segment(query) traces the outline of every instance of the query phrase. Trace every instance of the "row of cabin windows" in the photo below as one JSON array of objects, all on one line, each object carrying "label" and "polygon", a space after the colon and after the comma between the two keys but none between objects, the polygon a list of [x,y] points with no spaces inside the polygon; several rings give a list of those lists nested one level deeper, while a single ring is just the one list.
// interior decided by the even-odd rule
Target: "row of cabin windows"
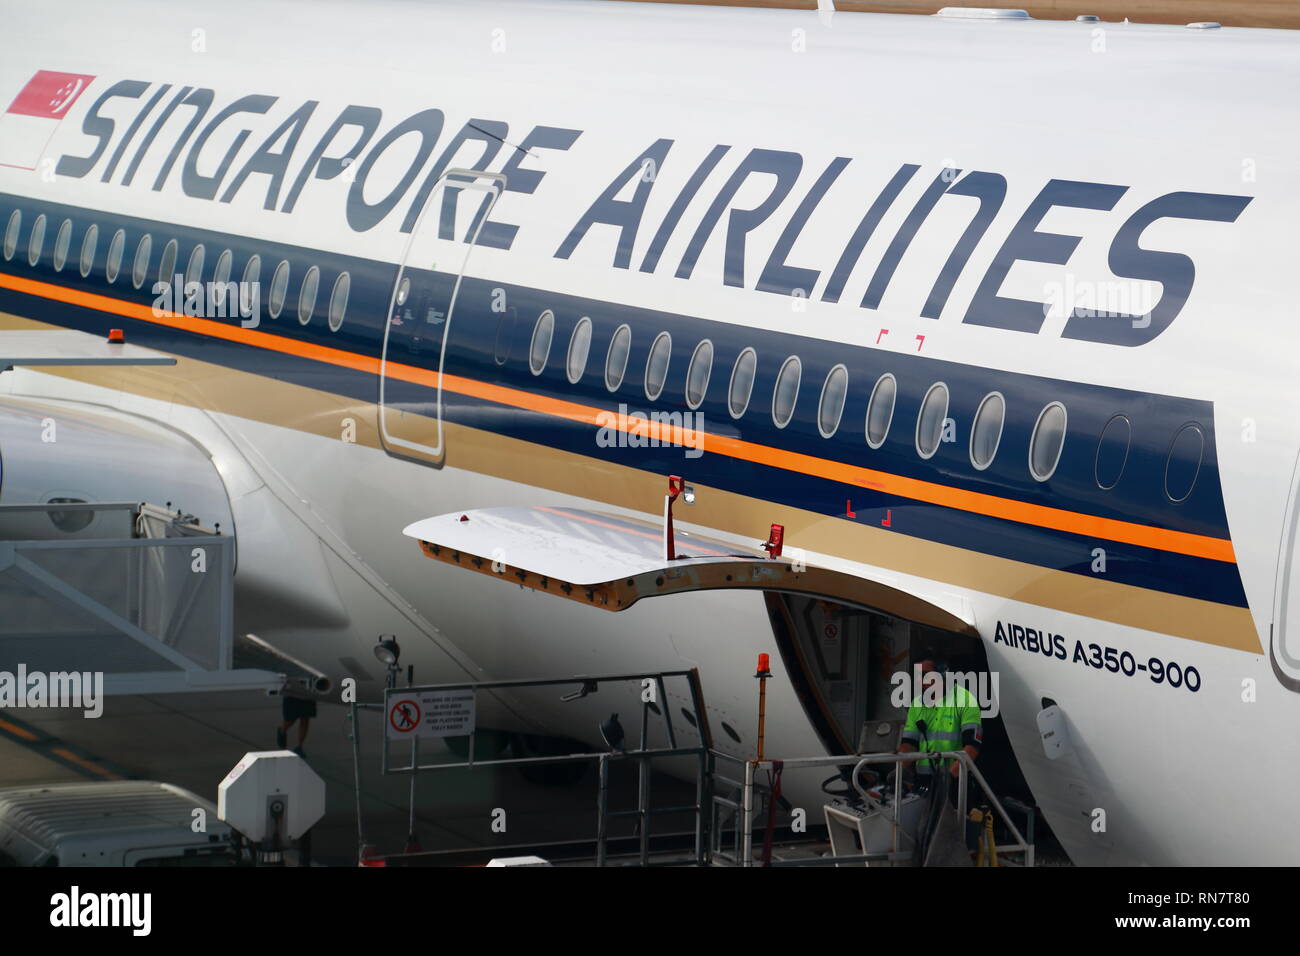
[{"label": "row of cabin windows", "polygon": [[[1054,400],[1041,409],[1031,434],[1028,463],[1031,476],[1040,483],[1050,479],[1059,464],[1067,432],[1068,414],[1064,404]],[[1197,423],[1184,425],[1171,444],[1165,472],[1165,494],[1174,502],[1186,500],[1196,482],[1204,449],[1204,433]],[[984,396],[972,420],[969,449],[970,464],[980,472],[991,466],[997,454],[1007,413],[1004,396],[996,391]],[[1108,422],[1099,441],[1094,469],[1095,482],[1102,490],[1114,489],[1127,463],[1132,425],[1125,415],[1116,415]],[[949,407],[949,389],[942,381],[929,387],[917,416],[914,445],[921,459],[932,459],[941,444]],[[865,419],[865,440],[873,450],[882,447],[890,431],[898,392],[897,380],[890,372],[877,379],[868,402]],[[816,420],[821,436],[830,439],[838,432],[845,406],[849,379],[848,369],[842,364],[830,369],[822,386]],[[775,427],[784,428],[792,421],[801,381],[801,362],[798,356],[788,356],[778,373],[772,396],[771,414]],[[739,420],[748,410],[756,375],[757,355],[753,348],[744,348],[733,365],[727,393],[728,410],[732,417]],[[713,368],[714,346],[707,338],[696,346],[687,368],[684,397],[690,410],[698,409],[706,395]],[[671,333],[664,331],[657,334],[647,357],[643,387],[648,401],[658,401],[666,382],[672,347]],[[614,330],[605,358],[604,381],[609,392],[616,392],[623,383],[630,355],[632,334],[627,323]],[[567,381],[576,385],[586,369],[592,342],[592,322],[586,315],[576,323],[568,345],[565,365]],[[527,356],[532,375],[541,375],[547,364],[555,332],[555,313],[546,309],[535,324]]]},{"label": "row of cabin windows", "polygon": [[[316,312],[321,270],[313,264],[304,276],[297,299],[297,318],[302,325],[307,325]],[[281,260],[274,270],[267,299],[267,314],[275,320],[283,313],[288,295],[291,268],[288,260]],[[326,318],[331,331],[338,331],[345,318],[350,293],[351,275],[345,271],[336,278],[330,294]],[[140,289],[148,279],[153,251],[153,236],[147,233],[138,241],[130,267],[130,282],[135,289]],[[233,254],[227,247],[217,257],[211,277],[213,295],[220,298],[208,304],[215,309],[223,305],[232,274]],[[103,274],[109,285],[117,284],[126,254],[126,233],[119,228],[109,240]],[[71,219],[64,219],[55,237],[52,258],[53,269],[61,274],[67,266],[72,249],[74,227]],[[83,234],[79,249],[79,272],[86,279],[92,271],[100,239],[99,226],[92,223]],[[47,229],[47,217],[42,213],[34,221],[28,242],[27,259],[29,265],[35,267],[43,255]],[[177,270],[179,247],[176,239],[171,239],[165,244],[158,264],[157,281],[170,285]],[[0,251],[7,262],[16,255],[22,221],[22,211],[14,210],[9,219]],[[206,247],[200,242],[191,252],[183,275],[184,283],[201,282],[206,259]],[[245,265],[241,279],[244,289],[253,289],[261,282],[262,258],[254,253]]]},{"label": "row of cabin windows", "polygon": [[[1040,412],[1030,439],[1029,470],[1035,481],[1045,482],[1055,473],[1064,445],[1069,415],[1061,402],[1050,402]],[[1188,423],[1180,429],[1169,449],[1164,482],[1166,495],[1175,502],[1185,500],[1195,485],[1204,451],[1204,432],[1197,423]],[[979,403],[971,428],[969,458],[975,470],[987,470],[997,454],[1005,418],[1005,398],[993,391]],[[1125,415],[1115,415],[1103,430],[1093,470],[1097,486],[1107,491],[1117,484],[1127,461],[1132,426]],[[917,417],[914,445],[921,459],[932,458],[941,443],[949,404],[948,387],[940,381],[928,389]],[[898,382],[887,372],[876,381],[866,408],[865,440],[873,450],[882,446],[892,425]],[[817,416],[818,432],[827,439],[836,435],[840,424],[848,391],[848,370],[839,364],[829,371],[822,387]],[[789,355],[778,373],[772,400],[772,421],[777,428],[785,428],[793,417],[801,380],[801,360]],[[734,362],[728,389],[728,408],[732,418],[740,419],[749,408],[758,360],[753,348],[745,348]],[[712,374],[714,346],[707,338],[696,345],[687,370],[684,400],[693,411],[703,403]],[[645,397],[657,402],[666,382],[672,346],[671,334],[663,330],[652,343],[645,370]],[[615,330],[606,354],[604,378],[608,391],[617,391],[623,383],[631,350],[631,328],[624,323]],[[566,378],[576,385],[586,368],[592,341],[592,322],[584,315],[573,329],[566,357]],[[554,337],[555,315],[546,309],[536,321],[529,350],[529,368],[535,376],[544,371]],[[290,281],[290,263],[282,259],[273,272],[266,310],[272,320],[284,313]],[[307,325],[315,313],[321,270],[311,265],[299,289],[297,313],[300,324]],[[336,278],[330,297],[326,319],[332,332],[344,322],[350,290],[350,274],[345,271]],[[148,277],[154,239],[147,233],[137,243],[131,270],[131,285],[139,290]],[[126,233],[119,228],[110,240],[104,268],[107,283],[117,283],[125,255]],[[67,267],[73,239],[72,219],[63,219],[55,238],[52,261],[56,273]],[[83,279],[92,272],[99,241],[99,225],[90,224],[82,237],[78,266]],[[48,222],[43,213],[34,222],[28,243],[27,262],[34,268],[42,258]],[[233,252],[225,248],[219,255],[211,277],[215,294],[225,296],[232,272]],[[12,211],[0,249],[6,262],[15,257],[22,223],[21,210]],[[171,283],[178,263],[178,242],[172,238],[164,247],[157,274],[159,282]],[[186,284],[201,281],[207,250],[201,242],[192,250],[183,276]],[[241,275],[244,288],[254,288],[261,278],[261,256],[252,255]],[[409,279],[404,279],[396,301],[401,306],[409,293]]]}]

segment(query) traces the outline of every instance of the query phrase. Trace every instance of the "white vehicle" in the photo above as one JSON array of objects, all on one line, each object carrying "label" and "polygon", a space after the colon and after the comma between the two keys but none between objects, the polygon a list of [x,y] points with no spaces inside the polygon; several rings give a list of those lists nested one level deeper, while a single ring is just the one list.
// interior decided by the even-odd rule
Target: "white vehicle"
[{"label": "white vehicle", "polygon": [[0,859],[5,865],[101,867],[233,865],[230,828],[218,819],[215,806],[181,787],[150,781],[96,781],[0,788]]},{"label": "white vehicle", "polygon": [[[1300,622],[1295,585],[1300,328],[1293,313],[1300,35],[1287,31],[1033,21],[1006,11],[929,17],[537,0],[365,4],[73,3],[53,15],[33,4],[6,9],[0,121],[0,324],[11,329],[125,330],[127,341],[176,355],[176,367],[0,373],[0,502],[166,500],[237,535],[239,627],[374,698],[385,676],[369,651],[377,633],[395,633],[422,683],[700,667],[718,747],[751,756],[755,654],[771,652],[767,754],[843,753],[866,717],[879,717],[917,629],[962,645],[998,675],[1000,716],[1020,767],[1060,842],[1077,864],[1287,864],[1300,854],[1300,737]],[[518,535],[471,517],[459,527],[483,562],[514,567],[511,549],[545,537],[586,582],[608,582],[609,556],[656,530],[669,474],[693,484],[695,504],[676,508],[680,529],[750,550],[777,523],[810,570],[769,590],[718,580],[614,613],[425,557],[402,529],[438,515],[512,515]],[[481,726],[598,740],[609,700],[516,693],[479,712]],[[1054,703],[1070,745],[1049,760],[1035,720]],[[42,442],[42,422],[73,417],[87,444]],[[648,553],[638,573],[673,567]]]}]

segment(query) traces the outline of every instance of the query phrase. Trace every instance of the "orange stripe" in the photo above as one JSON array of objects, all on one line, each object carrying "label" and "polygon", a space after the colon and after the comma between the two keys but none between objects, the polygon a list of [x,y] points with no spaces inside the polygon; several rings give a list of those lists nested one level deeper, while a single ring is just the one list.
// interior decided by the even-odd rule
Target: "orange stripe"
[{"label": "orange stripe", "polygon": [[0,719],[0,729],[13,735],[31,741],[35,741],[38,739],[37,735],[25,729],[6,720]]},{"label": "orange stripe", "polygon": [[[598,427],[609,427],[682,446],[699,448],[739,460],[819,477],[904,498],[1044,528],[1235,564],[1235,554],[1231,540],[1160,528],[1061,509],[955,488],[719,435],[634,419],[621,419],[612,412],[538,394],[397,363],[388,363],[386,373],[391,378],[435,388],[440,384],[448,391]],[[152,308],[96,294],[0,274],[0,287],[56,301],[378,375],[381,361],[344,350],[291,340],[278,335],[207,319],[155,312]]]},{"label": "orange stripe", "polygon": [[151,307],[123,301],[99,294],[64,288],[36,281],[0,274],[0,287],[69,304],[207,336],[307,358],[372,374],[378,374],[379,361],[342,350],[289,340],[273,334],[216,321],[168,313],[156,314]]},{"label": "orange stripe", "polygon": [[64,759],[77,764],[107,779],[122,779],[119,775],[112,772],[63,748],[52,748],[51,753],[58,755]]}]

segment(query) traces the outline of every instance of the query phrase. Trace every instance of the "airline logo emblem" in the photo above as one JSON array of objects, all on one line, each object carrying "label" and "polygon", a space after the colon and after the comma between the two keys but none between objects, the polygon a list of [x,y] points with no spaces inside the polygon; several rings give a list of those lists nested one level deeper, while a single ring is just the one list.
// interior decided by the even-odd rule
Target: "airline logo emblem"
[{"label": "airline logo emblem", "polygon": [[0,165],[35,171],[60,121],[96,76],[40,70],[35,73],[0,117]]},{"label": "airline logo emblem", "polygon": [[60,119],[94,77],[90,75],[73,74],[42,70],[37,72],[21,91],[10,106],[7,112],[13,114],[54,119]]}]

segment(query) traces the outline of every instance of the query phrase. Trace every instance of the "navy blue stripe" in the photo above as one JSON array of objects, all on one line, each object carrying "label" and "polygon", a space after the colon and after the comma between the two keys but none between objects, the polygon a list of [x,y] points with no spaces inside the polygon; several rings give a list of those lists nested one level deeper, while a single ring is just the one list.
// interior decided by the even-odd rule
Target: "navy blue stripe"
[{"label": "navy blue stripe", "polygon": [[[686,369],[699,340],[707,337],[714,345],[714,367],[701,411],[708,432],[972,491],[1161,528],[1227,538],[1210,403],[939,361],[908,351],[862,347],[493,282],[465,280],[447,348],[448,373],[601,408],[683,412]],[[683,473],[696,482],[835,517],[852,501],[858,522],[879,525],[888,512],[895,532],[1058,570],[1093,575],[1094,547],[1106,548],[1105,579],[1240,606],[1246,601],[1236,565],[1074,535],[913,501],[718,455],[686,459],[681,449],[600,448],[592,427],[449,393],[443,397],[447,420],[660,474]],[[205,281],[224,247],[233,250],[235,280],[252,254],[261,255],[264,293],[280,259],[292,264],[287,306],[278,321],[262,316],[260,330],[378,358],[396,266],[264,241],[0,196],[0,231],[15,207],[24,211],[17,252],[0,270],[148,305],[164,242],[178,238],[177,271],[183,271],[196,242],[206,244]],[[368,402],[378,397],[375,377],[319,362],[0,291],[0,308],[96,334],[126,322],[136,343]],[[416,271],[405,323],[394,331],[391,359],[420,367],[436,369],[442,326],[420,321],[449,298],[451,276]],[[1048,482],[1035,482],[1028,471],[1029,436],[1042,407],[1053,400],[1066,405],[1070,424],[1059,467]],[[1194,491],[1182,502],[1172,502],[1164,492],[1166,463],[1172,438],[1185,423],[1198,422],[1207,439]],[[934,382],[946,383],[957,437],[924,461],[914,448],[916,418],[923,396]],[[969,463],[969,425],[982,398],[993,389],[1004,395],[1008,411],[997,456],[990,469],[978,471]],[[1116,413],[1131,419],[1133,439],[1125,471],[1113,491],[1098,487],[1093,472],[1099,434]],[[894,374],[900,387],[891,431],[882,448],[873,451],[864,441],[864,414],[872,386],[885,371]],[[821,438],[815,421],[825,375],[839,363],[849,370],[849,391],[839,431],[830,439]],[[735,357],[748,346],[758,354],[758,373],[748,411],[738,423],[727,412],[727,389]],[[782,430],[771,419],[772,394],[779,369],[788,355],[799,355],[803,369],[794,418]],[[658,402],[644,398],[644,373],[651,342],[663,330],[674,340],[667,381]],[[613,331],[626,322],[634,332],[626,379],[615,394],[605,389],[604,360]],[[592,346],[582,376],[575,386],[564,373],[571,332],[582,315],[592,319]],[[554,338],[541,375],[531,374],[528,352],[537,317],[546,308],[556,315]],[[335,278],[346,270],[352,280],[347,320],[337,333],[326,328],[325,313]],[[315,314],[307,326],[298,323],[296,305],[302,277],[311,264],[322,270]],[[390,401],[431,413],[432,390],[406,383],[390,383]],[[147,232],[154,238],[149,278],[138,292],[130,284],[136,242]],[[112,287],[105,282],[104,257],[114,230],[127,234],[122,274]],[[99,244],[90,278],[82,280],[77,266],[86,225],[99,224]],[[50,256],[63,218],[75,223],[67,266],[56,274]],[[28,241],[37,212],[47,214],[45,243],[36,268],[27,264]],[[865,562],[888,564],[888,555],[861,556]]]}]

